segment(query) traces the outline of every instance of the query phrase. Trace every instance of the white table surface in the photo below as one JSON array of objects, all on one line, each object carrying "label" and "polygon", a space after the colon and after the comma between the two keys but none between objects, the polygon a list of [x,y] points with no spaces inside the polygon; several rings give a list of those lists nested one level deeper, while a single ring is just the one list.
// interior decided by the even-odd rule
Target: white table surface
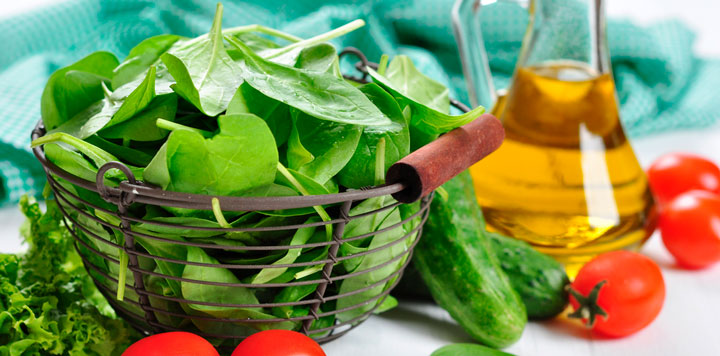
[{"label": "white table surface", "polygon": [[[720,355],[720,339],[717,327],[720,316],[720,265],[701,271],[686,271],[675,267],[672,258],[665,250],[658,236],[653,236],[642,250],[661,266],[666,284],[667,294],[663,310],[655,322],[645,329],[627,338],[611,340],[598,339],[584,329],[562,317],[551,321],[529,323],[520,341],[506,350],[517,355],[551,355],[555,356],[602,355],[633,356],[654,355]],[[432,304],[402,301],[398,308],[370,319],[340,339],[323,346],[329,356],[358,356],[362,355],[387,356],[417,356],[428,355],[437,348],[448,343],[472,341],[444,310]],[[698,32],[696,50],[703,55],[720,57],[720,42],[717,38],[720,33],[720,2],[713,0],[607,0],[607,9],[610,16],[625,16],[642,23],[648,23],[658,19],[673,17],[682,19]],[[638,157],[645,167],[661,154],[676,151],[696,152],[720,163],[720,126],[707,130],[675,132],[634,140],[633,145]],[[18,252],[23,250],[17,231],[24,218],[15,208],[2,208],[0,212],[0,252]],[[56,0],[33,0],[17,1],[1,0],[0,5],[0,17],[8,16],[50,3]]]}]

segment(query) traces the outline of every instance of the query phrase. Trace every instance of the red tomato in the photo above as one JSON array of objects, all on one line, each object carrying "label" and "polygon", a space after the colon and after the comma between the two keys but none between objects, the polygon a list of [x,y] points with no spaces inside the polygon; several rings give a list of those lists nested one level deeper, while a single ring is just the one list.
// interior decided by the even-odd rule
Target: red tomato
[{"label": "red tomato", "polygon": [[649,183],[655,197],[660,205],[664,205],[680,194],[692,190],[703,190],[716,193],[720,193],[720,168],[712,162],[702,157],[695,155],[683,153],[675,153],[665,155],[657,159],[650,167],[647,172]]},{"label": "red tomato", "polygon": [[629,335],[642,329],[653,321],[661,310],[665,296],[665,284],[659,267],[649,258],[637,253],[622,250],[601,254],[582,267],[573,283],[570,301],[576,310],[571,316],[583,319],[596,333],[611,337],[620,337]]},{"label": "red tomato", "polygon": [[681,195],[670,202],[660,214],[659,224],[662,238],[667,249],[681,266],[694,269],[706,267],[720,260],[720,196],[704,191],[692,191]]},{"label": "red tomato", "polygon": [[297,332],[285,330],[267,330],[252,335],[241,342],[233,352],[231,356],[326,356],[321,347],[311,338],[303,334]]},{"label": "red tomato", "polygon": [[220,356],[215,348],[205,339],[197,335],[186,332],[167,332],[146,337],[136,342],[123,352],[122,356]]}]

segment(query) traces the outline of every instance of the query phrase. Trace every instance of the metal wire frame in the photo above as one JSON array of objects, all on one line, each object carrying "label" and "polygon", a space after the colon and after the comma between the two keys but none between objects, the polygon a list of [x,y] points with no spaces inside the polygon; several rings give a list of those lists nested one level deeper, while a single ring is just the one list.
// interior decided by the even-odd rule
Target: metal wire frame
[{"label": "metal wire frame", "polygon": [[[232,269],[254,269],[303,267],[341,262],[379,252],[402,242],[419,232],[420,224],[401,237],[379,247],[350,255],[324,259],[316,261],[285,264],[269,264],[249,265],[193,262],[157,256],[139,251],[125,251],[129,254],[177,264],[186,265]],[[63,191],[57,195],[59,206],[64,215],[66,224],[80,230],[84,235],[118,250],[124,249],[123,247],[96,234],[66,211],[69,207],[79,214],[112,229],[118,228],[80,209],[73,207]],[[281,247],[285,250],[322,246],[332,246],[367,238],[399,228],[411,222],[425,213],[428,205],[423,205],[417,212],[399,222],[381,229],[358,235],[344,238],[340,241],[332,240],[328,242],[298,245],[287,245]],[[297,286],[319,283],[323,280],[315,280],[276,284],[218,283],[182,278],[140,269],[142,273],[179,281],[221,286],[253,288]],[[80,245],[105,259],[117,264],[118,260],[93,247],[78,237]],[[366,270],[361,273],[355,273],[339,277],[330,277],[332,282],[363,274],[373,270]],[[206,244],[187,242],[182,242],[185,246],[201,247]],[[166,243],[175,243],[180,241],[154,237]],[[56,187],[57,181],[52,177],[48,177],[52,187]],[[233,247],[235,246],[210,245],[215,248]],[[275,250],[277,246],[257,246],[266,247],[271,250]],[[357,215],[348,218],[349,221],[361,215]],[[144,233],[138,236],[153,237]],[[79,202],[85,201],[76,196]],[[242,305],[237,307],[248,307],[248,305]],[[376,269],[385,266],[380,264]],[[134,231],[128,233],[135,235]],[[77,231],[71,231],[74,235]]]},{"label": "metal wire frame", "polygon": [[[157,313],[185,319],[210,321],[224,323],[263,324],[293,321],[302,322],[304,333],[323,336],[316,338],[321,342],[332,340],[347,332],[373,313],[397,282],[409,260],[422,225],[427,217],[428,198],[423,202],[419,211],[397,223],[375,231],[340,239],[335,238],[327,243],[290,246],[283,246],[282,250],[310,247],[333,246],[338,247],[342,243],[366,238],[400,228],[418,218],[423,218],[414,228],[398,239],[379,247],[348,256],[337,256],[337,248],[334,253],[329,250],[329,258],[312,263],[325,265],[325,274],[323,279],[277,284],[264,284],[256,285],[244,283],[236,284],[218,283],[188,279],[145,270],[130,262],[129,267],[133,274],[152,275],[168,279],[200,284],[252,288],[283,287],[308,284],[317,284],[319,289],[328,284],[372,272],[398,261],[403,260],[402,264],[387,276],[363,288],[340,294],[323,296],[324,291],[318,290],[314,298],[285,303],[239,304],[212,303],[162,295],[140,287],[135,279],[135,284],[126,284],[127,290],[133,291],[138,296],[138,300],[127,298],[123,301],[141,308],[146,314],[141,316],[113,298],[115,291],[106,284],[99,281],[95,274],[98,274],[111,283],[118,283],[117,278],[108,274],[90,260],[79,246],[118,266],[120,261],[89,245],[79,234],[91,238],[94,242],[106,244],[114,249],[122,250],[131,255],[160,259],[179,264],[245,269],[252,268],[260,269],[305,266],[310,265],[305,263],[278,265],[254,265],[208,264],[168,259],[125,248],[98,235],[71,214],[70,210],[110,229],[117,230],[117,226],[104,221],[76,206],[81,203],[109,214],[114,214],[110,211],[97,206],[73,194],[49,172],[48,181],[56,194],[58,205],[62,212],[67,225],[74,227],[70,231],[76,240],[76,248],[99,288],[116,310],[138,329],[148,332],[175,330],[179,328],[160,323],[156,318],[148,318],[147,313]],[[269,308],[287,306],[319,306],[324,303],[364,292],[384,285],[383,292],[357,304],[327,312],[317,312],[318,308],[314,308],[305,316],[286,318],[247,320],[243,319],[228,319],[177,313],[148,305],[150,297],[180,303],[224,307],[242,308],[259,307]],[[343,261],[375,253],[403,242],[409,238],[413,239],[409,247],[403,252],[391,259],[368,269],[343,275],[331,276],[331,271],[327,267]],[[315,330],[308,329],[313,320],[362,307],[376,301],[374,306],[353,319],[340,322],[328,327]],[[240,339],[245,336],[198,332],[203,337]],[[372,215],[376,211],[341,218],[340,225],[352,220]],[[252,246],[274,251],[276,246]],[[397,203],[377,210],[398,207]],[[171,244],[178,241],[157,238]],[[335,333],[331,332],[345,326],[344,330]],[[345,205],[348,212],[351,203],[346,201]],[[187,242],[189,246],[205,245]],[[133,219],[138,222],[148,222],[142,219]],[[123,233],[135,234],[130,230]],[[146,234],[140,234],[144,237],[151,236]],[[235,246],[220,246],[224,248]],[[290,229],[298,228],[293,225]],[[218,245],[209,245],[214,248]],[[391,285],[385,286],[391,281]]]},{"label": "metal wire frame", "polygon": [[[398,281],[411,256],[427,214],[430,198],[423,199],[419,210],[401,221],[379,229],[354,236],[343,237],[343,229],[348,222],[400,207],[400,203],[394,203],[362,214],[348,215],[355,198],[362,200],[389,194],[404,187],[400,184],[323,196],[300,200],[289,205],[294,208],[308,207],[321,201],[327,206],[342,202],[334,219],[315,223],[264,227],[232,228],[180,226],[163,222],[146,220],[129,215],[128,207],[144,202],[142,188],[157,191],[138,182],[130,183],[132,176],[115,188],[106,187],[103,175],[110,169],[119,169],[129,175],[129,169],[118,163],[112,163],[102,167],[94,184],[73,176],[46,159],[42,150],[35,148],[34,153],[45,167],[48,181],[54,193],[66,224],[75,240],[75,247],[98,287],[118,313],[137,329],[147,333],[174,330],[179,328],[159,322],[157,315],[163,315],[183,319],[249,325],[295,322],[302,324],[300,331],[312,335],[320,342],[332,340],[344,334],[371,315],[381,304]],[[181,282],[228,287],[257,288],[278,288],[314,284],[318,287],[312,296],[295,302],[247,304],[233,304],[206,302],[159,294],[146,288],[144,276],[154,276]],[[174,228],[215,232],[219,235],[230,232],[294,231],[300,228],[333,225],[333,238],[329,241],[298,245],[230,246],[169,239],[133,229],[133,225],[142,223]],[[135,238],[214,250],[237,251],[288,251],[292,249],[328,248],[327,257],[316,261],[281,264],[256,264],[248,265],[225,263],[218,264],[194,262],[153,255],[135,246]],[[232,270],[258,270],[268,268],[284,268],[322,266],[321,278],[283,283],[220,283],[178,277],[144,269],[138,260],[142,258],[183,265],[224,268]],[[307,315],[288,318],[257,319],[219,318],[209,315],[196,315],[165,310],[152,305],[151,298],[177,303],[232,308],[309,307]],[[133,275],[132,283],[124,283],[128,295],[121,301],[114,300],[116,290],[110,286],[118,284],[118,278],[94,263],[88,254],[96,255],[106,262],[119,266],[120,260],[95,247],[100,244],[128,255],[128,269]],[[381,252],[401,243],[407,244],[404,250],[388,260],[369,268],[344,274],[333,274],[333,267],[339,263]],[[338,255],[340,244],[365,239],[403,227],[414,222],[416,226],[391,242],[350,255]],[[393,266],[392,272],[368,285],[348,292],[325,295],[328,285],[373,272],[388,266]],[[117,211],[109,210],[82,198],[62,184],[62,179],[72,185],[95,192],[104,200],[117,205]],[[325,311],[320,309],[323,304],[375,289],[382,291],[364,300],[340,309]],[[335,321],[333,325],[314,330],[310,328],[315,320],[371,305],[350,320]],[[122,233],[125,243],[121,245],[102,236],[81,221],[80,216],[101,226],[105,229]],[[255,211],[241,204],[246,202],[230,199],[222,208],[231,211]],[[210,199],[196,200],[190,206],[180,201],[169,206],[210,209]],[[201,336],[219,339],[241,339],[247,336],[200,332]],[[88,209],[116,217],[121,223],[116,225],[91,214]],[[36,138],[42,136],[42,126],[38,126],[32,137]],[[270,205],[270,209],[283,209],[282,205]],[[250,208],[260,200],[252,199]]]},{"label": "metal wire frame", "polygon": [[[365,213],[348,215],[352,206],[367,199],[392,195],[406,188],[403,182],[325,195],[257,198],[201,195],[166,191],[136,180],[129,168],[120,162],[110,162],[99,168],[95,182],[78,178],[46,159],[42,147],[34,147],[33,153],[43,166],[66,224],[75,240],[74,246],[98,288],[117,312],[134,327],[145,334],[183,329],[160,322],[158,316],[178,318],[184,322],[201,321],[228,324],[254,325],[292,322],[301,324],[300,331],[323,343],[344,335],[371,315],[382,303],[398,282],[411,257],[427,218],[432,195],[422,199],[418,211],[395,224],[354,236],[344,236],[344,228],[348,222],[398,208],[401,204],[397,202]],[[212,198],[217,198],[223,211],[242,212],[278,210],[323,206],[335,212],[329,221],[279,226],[249,227],[215,227],[178,225],[166,222],[142,219],[131,215],[127,209],[141,204],[189,209],[212,210]],[[179,282],[236,288],[283,288],[308,285],[317,285],[314,293],[298,301],[249,304],[216,303],[163,295],[147,289],[144,278],[151,276]],[[298,245],[280,244],[253,246],[238,246],[170,239],[137,229],[137,223],[169,228],[213,232],[219,236],[231,232],[292,232],[302,228],[332,225],[332,240]],[[285,252],[296,249],[327,248],[327,257],[314,261],[278,264],[201,263],[153,255],[136,244],[136,239],[204,249],[209,252]],[[320,278],[282,283],[222,283],[185,278],[145,269],[140,262],[143,258],[178,265],[223,268],[239,272],[275,268],[322,267]],[[308,307],[307,315],[264,319],[226,318],[177,312],[153,306],[152,300],[161,300],[182,305],[200,305],[213,307],[244,308]],[[102,246],[127,254],[132,283],[125,282],[126,295],[121,302],[115,298],[119,281],[116,275],[95,264],[93,256],[119,267],[121,261],[95,247]],[[379,253],[404,243],[405,249],[393,257],[369,268],[340,274],[334,267],[347,261]],[[369,238],[409,226],[415,225],[402,236],[382,245],[352,254],[338,254],[342,244]],[[328,286],[385,268],[392,267],[391,273],[361,288],[342,293],[337,290],[327,295]],[[361,308],[372,303],[371,307],[349,320],[336,320],[329,326],[312,330],[313,321]],[[380,292],[342,309],[322,310],[323,305],[372,290],[382,288]],[[360,60],[355,66],[364,76],[345,78],[362,82],[367,78],[366,66],[375,67],[358,49],[346,48],[339,56],[351,54]],[[85,200],[60,182],[92,192],[118,210],[114,211]],[[81,221],[80,217],[100,225],[103,229],[121,233],[124,241],[122,245],[99,235]],[[106,185],[105,174],[112,169],[120,170],[128,178],[115,186]],[[248,335],[196,331],[200,336],[218,339],[242,339]],[[116,225],[91,214],[90,209],[114,217],[121,223]],[[33,140],[45,134],[43,125],[39,122],[32,134]],[[463,111],[470,110],[464,105],[452,99],[450,104]]]}]

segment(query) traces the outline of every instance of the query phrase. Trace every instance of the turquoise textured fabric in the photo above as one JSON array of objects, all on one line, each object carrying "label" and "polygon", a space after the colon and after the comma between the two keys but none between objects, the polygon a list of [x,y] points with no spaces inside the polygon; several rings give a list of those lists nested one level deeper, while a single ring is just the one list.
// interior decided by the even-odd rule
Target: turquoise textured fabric
[{"label": "turquoise textured fabric", "polygon": [[[43,172],[29,150],[29,135],[40,116],[40,97],[47,77],[55,70],[98,50],[110,51],[123,58],[136,43],[149,36],[168,33],[192,36],[208,31],[215,9],[215,2],[194,0],[124,1],[70,0],[13,17],[0,20],[0,203],[15,202],[25,192],[37,194],[44,184]],[[377,60],[382,53],[409,55],[424,73],[449,85],[454,96],[467,103],[464,80],[450,22],[450,11],[454,0],[292,0],[225,1],[224,27],[259,23],[305,37],[326,31],[360,17],[368,23],[365,27],[333,42],[338,47],[357,46],[372,60]],[[692,53],[693,33],[680,23],[667,21],[644,29],[626,21],[612,21],[608,25],[609,45],[622,108],[622,118],[630,135],[636,136],[683,127],[702,127],[712,124],[719,116],[720,61],[698,59]],[[498,87],[506,85],[512,72],[527,22],[527,13],[515,10],[485,14],[484,33],[492,70]],[[343,68],[350,70],[349,62]]]}]

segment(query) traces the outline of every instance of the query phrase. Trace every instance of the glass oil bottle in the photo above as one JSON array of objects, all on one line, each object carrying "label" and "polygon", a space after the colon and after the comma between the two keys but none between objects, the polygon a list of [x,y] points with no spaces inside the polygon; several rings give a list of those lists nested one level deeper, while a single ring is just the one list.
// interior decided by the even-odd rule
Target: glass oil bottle
[{"label": "glass oil bottle", "polygon": [[[619,110],[606,42],[603,0],[535,0],[530,3],[531,18],[512,82],[506,95],[494,100],[493,113],[502,121],[506,131],[506,138],[500,149],[471,168],[478,202],[482,206],[489,229],[530,242],[536,249],[564,262],[572,278],[581,266],[595,255],[612,250],[639,248],[652,232],[655,222],[655,210],[645,174],[638,162],[621,124]],[[486,94],[494,91],[491,84],[478,83],[479,74],[468,76],[476,102],[489,101]],[[460,40],[465,72],[472,64]]]}]

